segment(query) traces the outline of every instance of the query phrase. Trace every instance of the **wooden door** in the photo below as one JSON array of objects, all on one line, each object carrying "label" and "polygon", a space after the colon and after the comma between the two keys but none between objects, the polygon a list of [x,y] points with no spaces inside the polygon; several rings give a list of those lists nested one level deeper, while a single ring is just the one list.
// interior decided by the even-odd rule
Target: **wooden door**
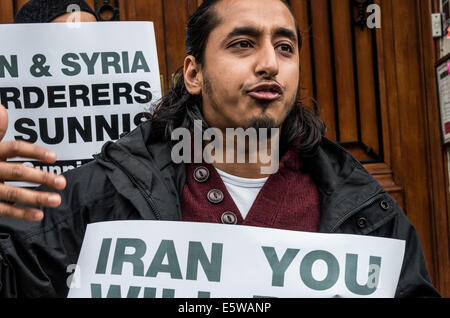
[{"label": "wooden door", "polygon": [[[450,296],[450,266],[448,200],[448,184],[446,158],[440,144],[439,119],[433,66],[438,56],[438,49],[431,36],[430,13],[438,11],[438,0],[290,0],[291,6],[303,32],[303,48],[301,54],[302,79],[301,96],[306,107],[317,107],[328,128],[327,137],[336,141],[352,153],[401,205],[419,233],[432,279],[443,295]],[[185,26],[188,18],[195,10],[202,0],[86,0],[106,20],[125,20],[154,21],[155,27],[162,83],[166,92],[172,85],[173,75],[182,64],[185,55],[184,40]],[[0,23],[11,23],[14,12],[27,0],[0,1]],[[367,8],[371,4],[377,4],[381,11],[381,28],[369,28],[366,22]]]},{"label": "wooden door", "polygon": [[[440,135],[433,67],[436,60],[436,46],[432,39],[430,18],[432,12],[438,12],[436,1],[406,0],[290,0],[291,5],[304,33],[304,45],[301,58],[304,102],[308,106],[317,105],[328,128],[327,137],[336,141],[352,153],[400,204],[420,235],[432,279],[444,295],[450,296],[448,192],[447,168],[445,154],[440,145]],[[381,23],[380,28],[370,28],[367,19],[375,11],[368,11],[368,5],[378,5]]]}]

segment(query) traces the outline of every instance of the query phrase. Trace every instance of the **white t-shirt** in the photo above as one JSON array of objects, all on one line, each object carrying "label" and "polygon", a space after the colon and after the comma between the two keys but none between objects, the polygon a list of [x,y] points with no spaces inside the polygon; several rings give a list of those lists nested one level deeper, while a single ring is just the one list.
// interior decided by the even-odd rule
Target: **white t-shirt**
[{"label": "white t-shirt", "polygon": [[225,185],[243,218],[245,219],[249,211],[261,189],[264,185],[268,178],[253,179],[238,177],[227,173],[216,168],[218,173]]}]

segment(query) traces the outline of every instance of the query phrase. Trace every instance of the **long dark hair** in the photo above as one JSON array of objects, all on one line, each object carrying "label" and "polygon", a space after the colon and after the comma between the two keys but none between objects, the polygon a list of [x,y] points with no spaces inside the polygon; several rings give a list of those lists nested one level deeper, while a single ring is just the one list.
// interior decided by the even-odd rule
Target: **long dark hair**
[{"label": "long dark hair", "polygon": [[[204,130],[209,127],[202,117],[202,100],[200,95],[192,95],[187,91],[184,81],[183,70],[181,67],[175,75],[176,81],[175,85],[168,94],[164,96],[152,115],[150,115],[152,123],[152,141],[171,141],[171,135],[174,129],[181,127],[193,130],[195,120],[202,121]],[[300,137],[299,149],[302,156],[309,156],[313,154],[320,143],[325,132],[325,126],[318,116],[317,110],[313,111],[302,106],[301,102],[297,101],[296,105],[291,110],[283,124],[280,139],[280,146],[282,153],[291,145],[293,141]],[[190,18],[187,25],[186,38],[186,54],[194,56],[198,64],[204,64],[206,44],[210,33],[219,25],[220,21],[213,8],[220,0],[204,0],[198,9]],[[300,50],[301,44],[300,31],[297,24],[297,31]],[[292,11],[289,5],[285,0],[280,0]]]}]

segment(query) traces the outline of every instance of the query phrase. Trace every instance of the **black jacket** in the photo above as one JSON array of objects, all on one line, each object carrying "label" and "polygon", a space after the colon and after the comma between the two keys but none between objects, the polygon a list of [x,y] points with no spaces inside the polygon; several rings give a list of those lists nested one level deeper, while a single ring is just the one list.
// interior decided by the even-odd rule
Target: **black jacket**
[{"label": "black jacket", "polygon": [[[94,161],[65,174],[68,184],[62,195],[61,207],[46,210],[43,222],[35,223],[5,219],[0,219],[0,295],[4,297],[66,297],[68,292],[67,279],[71,273],[66,272],[69,265],[76,264],[87,224],[96,222],[118,220],[181,220],[181,196],[186,177],[184,165],[174,164],[171,160],[170,146],[165,143],[149,143],[151,124],[147,122],[115,143],[107,143]],[[362,235],[369,235],[406,240],[406,251],[396,297],[440,296],[430,281],[418,235],[398,205],[363,167],[347,152],[336,144],[324,138],[315,157],[303,159],[319,190],[321,207],[321,221],[319,231],[325,233],[344,233]]]}]

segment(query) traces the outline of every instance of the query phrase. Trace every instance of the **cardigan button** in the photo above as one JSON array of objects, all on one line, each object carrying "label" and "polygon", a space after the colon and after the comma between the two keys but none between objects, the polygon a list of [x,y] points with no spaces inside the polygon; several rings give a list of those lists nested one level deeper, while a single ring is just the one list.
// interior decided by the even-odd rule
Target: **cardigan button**
[{"label": "cardigan button", "polygon": [[228,211],[228,212],[223,213],[221,217],[221,222],[224,224],[228,224],[233,225],[237,224],[237,217],[235,213],[231,212]]},{"label": "cardigan button", "polygon": [[198,182],[201,183],[203,183],[207,181],[210,175],[209,170],[205,167],[201,166],[197,168],[196,168],[193,174],[194,179]]},{"label": "cardigan button", "polygon": [[224,195],[222,191],[217,189],[213,189],[209,191],[207,195],[207,199],[212,203],[214,204],[218,204],[221,203],[224,199]]}]

